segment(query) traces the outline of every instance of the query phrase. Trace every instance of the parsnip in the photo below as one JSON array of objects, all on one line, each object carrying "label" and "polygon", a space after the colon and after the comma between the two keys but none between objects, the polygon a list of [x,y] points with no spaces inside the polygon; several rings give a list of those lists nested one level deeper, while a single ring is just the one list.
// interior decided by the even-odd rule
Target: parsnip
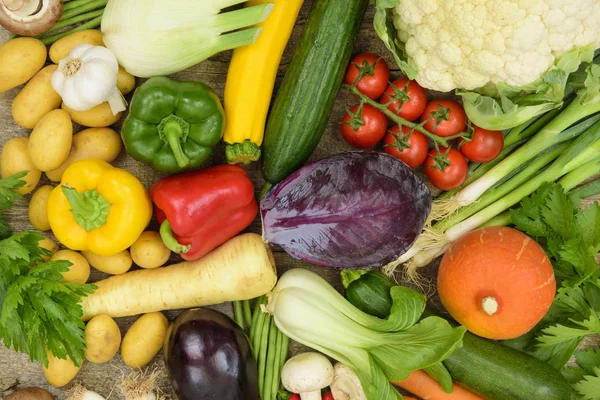
[{"label": "parsnip", "polygon": [[222,303],[228,301],[251,299],[268,293],[276,284],[277,276],[274,260],[271,251],[258,234],[248,233],[233,238],[198,261],[186,262],[150,270],[138,270],[109,278],[95,283],[98,288],[92,295],[83,298],[82,304],[84,315],[83,319],[88,320],[97,315],[104,314],[113,317],[121,317],[173,309],[191,308]]}]

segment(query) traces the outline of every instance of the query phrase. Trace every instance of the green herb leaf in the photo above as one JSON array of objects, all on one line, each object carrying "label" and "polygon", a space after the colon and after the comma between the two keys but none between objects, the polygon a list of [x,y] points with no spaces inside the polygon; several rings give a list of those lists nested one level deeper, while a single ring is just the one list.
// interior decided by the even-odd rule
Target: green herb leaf
[{"label": "green herb leaf", "polygon": [[575,356],[577,364],[586,372],[589,374],[593,374],[596,367],[600,367],[600,348],[587,348],[575,352]]},{"label": "green herb leaf", "polygon": [[584,376],[582,380],[574,384],[573,386],[577,392],[581,395],[583,400],[596,400],[600,399],[600,367],[594,367],[594,375],[588,375]]},{"label": "green herb leaf", "polygon": [[25,185],[25,181],[20,179],[27,175],[28,171],[23,171],[0,180],[0,239],[3,239],[11,235],[11,231],[8,226],[5,220],[2,218],[4,211],[12,207],[22,196],[14,191]]},{"label": "green herb leaf", "polygon": [[557,324],[549,327],[542,330],[543,334],[542,336],[538,337],[539,345],[541,347],[547,347],[556,345],[569,340],[580,338],[590,334],[600,334],[600,320],[596,314],[592,313],[589,319],[581,322],[571,320],[575,326],[568,326]]},{"label": "green herb leaf", "polygon": [[45,238],[38,232],[24,232],[0,241],[0,337],[7,348],[13,347],[17,351],[28,353],[32,361],[39,361],[44,367],[48,365],[47,350],[60,359],[68,357],[77,365],[81,365],[84,357],[85,342],[83,336],[84,325],[81,320],[83,313],[80,303],[81,297],[93,292],[96,286],[67,283],[63,283],[62,272],[67,272],[72,263],[65,261],[44,262],[43,257],[49,255],[49,251],[39,246],[39,242]]}]

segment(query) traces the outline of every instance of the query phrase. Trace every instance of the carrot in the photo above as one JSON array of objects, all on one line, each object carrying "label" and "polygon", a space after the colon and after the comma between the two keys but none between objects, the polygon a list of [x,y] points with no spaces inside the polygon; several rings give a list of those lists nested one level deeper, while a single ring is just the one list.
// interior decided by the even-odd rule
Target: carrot
[{"label": "carrot", "polygon": [[483,398],[453,383],[453,392],[449,394],[445,392],[439,382],[436,381],[425,372],[421,370],[413,371],[406,380],[399,382],[392,382],[393,384],[402,388],[418,396],[424,400],[484,400]]},{"label": "carrot", "polygon": [[275,264],[271,251],[258,234],[248,233],[231,239],[199,260],[186,262],[155,269],[138,270],[115,276],[95,283],[98,288],[94,293],[82,299],[83,320],[86,321],[97,315],[107,315],[113,317],[129,316],[174,309],[190,308],[216,304],[228,301],[244,300],[258,297],[267,293],[275,286],[277,279]]}]

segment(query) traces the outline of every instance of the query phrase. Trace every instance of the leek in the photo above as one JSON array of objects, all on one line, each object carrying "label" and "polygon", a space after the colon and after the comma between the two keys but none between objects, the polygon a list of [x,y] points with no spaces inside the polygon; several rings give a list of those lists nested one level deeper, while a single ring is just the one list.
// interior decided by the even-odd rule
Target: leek
[{"label": "leek", "polygon": [[443,360],[462,344],[462,338],[466,330],[462,327],[453,328],[447,321],[438,317],[422,318],[426,300],[425,296],[407,287],[396,286],[391,289],[393,304],[390,316],[386,319],[380,319],[363,312],[349,302],[326,281],[317,274],[303,269],[293,269],[284,273],[268,297],[267,311],[271,313],[278,328],[289,338],[323,353],[349,366],[359,377],[368,400],[380,400],[403,399],[389,382],[405,380],[412,371],[433,366]]},{"label": "leek", "polygon": [[220,52],[251,44],[257,39],[262,29],[261,27],[249,27],[264,21],[273,10],[273,2],[221,13],[222,9],[245,2],[240,0],[109,0],[103,15],[101,27],[105,44],[116,56],[120,65],[133,75],[140,77],[147,77],[170,74],[184,70]]}]

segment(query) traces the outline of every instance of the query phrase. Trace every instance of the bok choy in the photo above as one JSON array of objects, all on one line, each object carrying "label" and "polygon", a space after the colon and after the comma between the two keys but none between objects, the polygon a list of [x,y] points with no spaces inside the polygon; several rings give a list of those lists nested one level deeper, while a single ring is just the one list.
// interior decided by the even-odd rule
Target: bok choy
[{"label": "bok choy", "polygon": [[254,43],[262,31],[262,27],[250,27],[266,20],[273,8],[273,2],[221,13],[222,9],[245,2],[244,0],[110,0],[104,12],[101,25],[104,43],[116,56],[120,65],[133,75],[140,77],[147,77],[170,74],[184,70],[220,52]]},{"label": "bok choy", "polygon": [[393,302],[390,316],[386,319],[380,319],[363,312],[350,303],[325,280],[315,273],[302,269],[292,269],[283,274],[275,288],[268,296],[267,310],[271,313],[278,328],[290,338],[329,356],[346,365],[357,374],[368,399],[387,400],[403,398],[388,381],[404,381],[412,371],[433,366],[440,367],[439,363],[447,357],[458,347],[462,346],[462,339],[465,332],[465,327],[454,328],[446,321],[438,316],[421,319],[426,303],[426,297],[408,287],[396,286],[390,289]]}]

